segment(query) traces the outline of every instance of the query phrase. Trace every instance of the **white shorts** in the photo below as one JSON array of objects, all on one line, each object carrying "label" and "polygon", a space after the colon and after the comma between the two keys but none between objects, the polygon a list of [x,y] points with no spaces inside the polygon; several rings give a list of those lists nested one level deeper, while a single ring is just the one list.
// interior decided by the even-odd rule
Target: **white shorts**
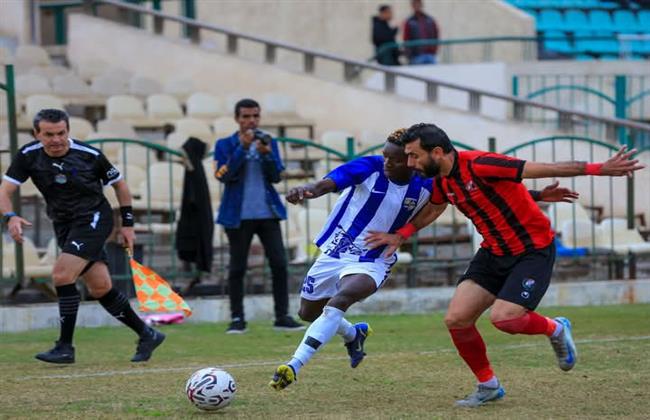
[{"label": "white shorts", "polygon": [[359,274],[365,274],[373,278],[378,289],[384,284],[390,273],[392,267],[397,260],[396,255],[388,260],[379,260],[372,262],[362,262],[345,259],[333,258],[327,255],[321,254],[312,266],[304,279],[301,291],[301,297],[307,300],[315,301],[332,297],[338,292],[340,285],[340,279],[346,275]]}]

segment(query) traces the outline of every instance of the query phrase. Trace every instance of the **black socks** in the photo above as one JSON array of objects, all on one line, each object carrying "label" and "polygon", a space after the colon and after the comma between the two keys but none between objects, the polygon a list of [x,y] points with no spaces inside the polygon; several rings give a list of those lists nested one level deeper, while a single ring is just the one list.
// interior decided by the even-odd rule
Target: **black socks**
[{"label": "black socks", "polygon": [[56,290],[58,298],[60,321],[60,335],[59,340],[61,343],[72,344],[73,337],[80,300],[80,295],[74,283],[62,286],[57,286]]},{"label": "black socks", "polygon": [[135,331],[138,335],[142,335],[147,330],[147,326],[139,317],[131,307],[128,300],[124,294],[114,288],[112,288],[109,292],[99,299],[100,304],[112,315],[117,319]]}]

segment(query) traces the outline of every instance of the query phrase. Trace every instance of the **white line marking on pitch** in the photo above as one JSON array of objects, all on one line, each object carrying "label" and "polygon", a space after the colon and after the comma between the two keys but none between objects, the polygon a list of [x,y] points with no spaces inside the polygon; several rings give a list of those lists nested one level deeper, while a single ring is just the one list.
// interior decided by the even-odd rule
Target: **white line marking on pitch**
[{"label": "white line marking on pitch", "polygon": [[[22,381],[26,380],[43,379],[69,379],[99,377],[107,377],[125,375],[145,374],[190,371],[198,369],[206,366],[187,366],[183,367],[155,368],[137,369],[84,373],[18,377],[16,380]],[[629,341],[641,341],[650,340],[650,335],[648,336],[638,336],[588,339],[576,340],[576,344],[594,344]],[[245,363],[238,363],[218,365],[221,368],[244,368],[274,365],[282,362],[276,361],[256,361]],[[540,346],[540,343],[521,343],[523,344],[503,345],[496,345],[490,347],[502,350],[506,350]],[[437,350],[417,352],[418,355],[426,355],[453,352],[457,350],[453,348],[442,348]],[[347,357],[321,357],[321,359],[334,360],[340,360],[347,359]],[[383,354],[377,354],[378,357]],[[390,356],[394,356],[393,352]]]}]

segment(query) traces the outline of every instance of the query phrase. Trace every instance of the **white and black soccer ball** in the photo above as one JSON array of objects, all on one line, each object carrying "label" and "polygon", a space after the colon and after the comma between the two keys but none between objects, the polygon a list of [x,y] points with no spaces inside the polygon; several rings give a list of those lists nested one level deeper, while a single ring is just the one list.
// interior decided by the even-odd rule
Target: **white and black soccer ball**
[{"label": "white and black soccer ball", "polygon": [[234,398],[236,391],[236,385],[235,381],[231,375],[225,371],[214,367],[207,367],[199,370],[192,374],[188,380],[185,387],[186,394],[191,403],[200,409],[210,411],[221,409],[229,405]]}]

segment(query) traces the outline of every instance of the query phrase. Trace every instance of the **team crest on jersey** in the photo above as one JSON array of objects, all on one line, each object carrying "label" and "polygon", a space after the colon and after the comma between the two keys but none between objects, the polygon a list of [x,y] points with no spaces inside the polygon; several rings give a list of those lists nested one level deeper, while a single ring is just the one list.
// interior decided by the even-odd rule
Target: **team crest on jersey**
[{"label": "team crest on jersey", "polygon": [[324,252],[328,255],[348,254],[355,255],[362,255],[364,250],[354,244],[354,241],[350,235],[343,229],[339,229],[336,233],[332,241]]},{"label": "team crest on jersey", "polygon": [[471,180],[469,180],[465,185],[466,191],[471,192],[475,190],[477,188],[475,183]]},{"label": "team crest on jersey", "polygon": [[403,206],[405,208],[409,211],[412,211],[417,205],[417,200],[413,198],[408,197],[404,199]]}]

